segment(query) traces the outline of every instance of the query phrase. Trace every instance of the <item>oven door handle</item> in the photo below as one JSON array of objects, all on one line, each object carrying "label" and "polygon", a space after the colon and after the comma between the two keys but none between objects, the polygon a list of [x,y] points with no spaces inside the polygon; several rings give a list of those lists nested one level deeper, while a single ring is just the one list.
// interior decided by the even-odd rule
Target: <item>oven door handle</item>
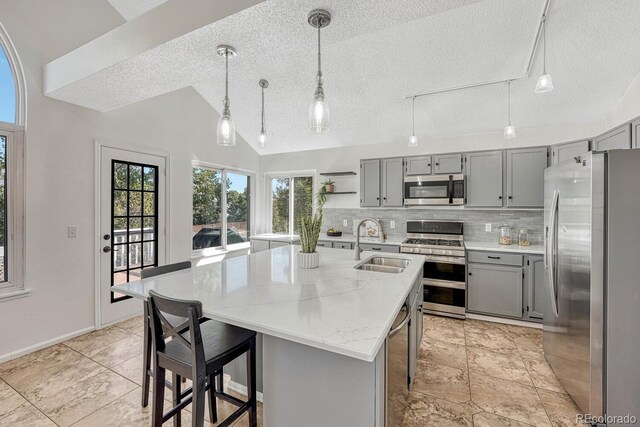
[{"label": "oven door handle", "polygon": [[464,265],[466,264],[465,259],[465,257],[446,257],[429,255],[425,255],[426,262],[427,261],[434,262],[438,262],[450,264]]}]

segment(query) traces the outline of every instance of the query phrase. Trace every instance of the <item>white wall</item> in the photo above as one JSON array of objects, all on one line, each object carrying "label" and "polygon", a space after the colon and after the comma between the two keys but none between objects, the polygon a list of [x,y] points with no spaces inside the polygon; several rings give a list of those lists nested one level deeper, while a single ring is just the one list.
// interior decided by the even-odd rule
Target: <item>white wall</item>
[{"label": "white wall", "polygon": [[[218,115],[193,89],[187,88],[108,113],[100,113],[43,97],[41,87],[41,71],[44,64],[124,22],[105,0],[1,0],[0,19],[13,41],[23,64],[27,81],[26,180],[26,287],[32,291],[28,297],[0,303],[0,359],[8,354],[94,325],[94,138],[162,150],[170,153],[170,255],[172,262],[190,257],[191,221],[191,159],[259,171],[259,155],[240,138],[235,148],[218,147],[214,141]],[[68,225],[78,225],[78,239],[68,239],[65,232]]]},{"label": "white wall", "polygon": [[[461,152],[518,147],[548,145],[592,137],[604,131],[603,123],[595,123],[590,125],[575,125],[534,129],[517,129],[517,138],[512,140],[503,140],[502,131],[498,132],[423,140],[419,140],[419,148],[408,148],[408,139],[391,144],[357,145],[349,147],[260,156],[260,169],[262,173],[293,170],[316,170],[317,172],[354,171],[359,173],[359,159],[407,156],[453,152]],[[325,208],[359,208],[359,194],[353,195],[336,195],[328,196]],[[332,178],[336,181],[337,191],[359,191],[359,176],[353,176]],[[323,180],[326,178],[317,175],[316,179]]]},{"label": "white wall", "polygon": [[613,111],[611,111],[606,120],[607,128],[612,128],[640,116],[640,73],[638,73],[619,100]]}]

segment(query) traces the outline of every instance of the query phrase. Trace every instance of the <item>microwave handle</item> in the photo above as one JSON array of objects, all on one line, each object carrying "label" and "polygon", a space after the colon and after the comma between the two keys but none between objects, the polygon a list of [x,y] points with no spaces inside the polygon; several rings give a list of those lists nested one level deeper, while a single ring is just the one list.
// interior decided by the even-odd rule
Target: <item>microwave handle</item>
[{"label": "microwave handle", "polygon": [[454,192],[453,175],[449,175],[448,191],[449,199],[449,203],[450,205],[453,204]]}]

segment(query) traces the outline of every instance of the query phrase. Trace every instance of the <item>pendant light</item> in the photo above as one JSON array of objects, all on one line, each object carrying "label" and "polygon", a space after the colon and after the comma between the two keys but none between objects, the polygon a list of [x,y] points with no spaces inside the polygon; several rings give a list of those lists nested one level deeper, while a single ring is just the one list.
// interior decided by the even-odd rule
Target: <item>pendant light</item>
[{"label": "pendant light", "polygon": [[223,111],[218,123],[217,130],[217,144],[224,146],[235,146],[236,140],[236,132],[234,123],[231,117],[229,106],[228,87],[228,58],[236,56],[236,51],[232,46],[226,45],[219,45],[216,50],[219,55],[225,57],[225,97],[223,103]]},{"label": "pendant light", "polygon": [[512,139],[516,137],[516,131],[514,127],[511,123],[511,114],[510,110],[511,104],[510,91],[510,87],[511,81],[507,81],[508,93],[508,124],[505,128],[504,130],[503,137],[505,139]]},{"label": "pendant light", "polygon": [[547,74],[546,67],[546,15],[543,15],[543,68],[542,75],[538,78],[535,90],[536,93],[544,93],[553,90],[553,85],[551,75]]},{"label": "pendant light", "polygon": [[328,26],[331,21],[331,15],[328,11],[321,9],[317,9],[310,12],[308,16],[308,23],[313,27],[318,29],[318,59],[317,86],[315,91],[314,98],[309,108],[309,114],[308,116],[310,129],[316,133],[324,133],[329,131],[329,123],[330,115],[328,106],[325,101],[325,97],[323,89],[323,81],[321,69],[321,28]]},{"label": "pendant light", "polygon": [[416,97],[414,96],[412,100],[412,134],[410,138],[408,146],[412,148],[418,146],[418,142],[417,137],[415,134],[415,101]]},{"label": "pendant light", "polygon": [[262,103],[261,124],[261,128],[259,138],[259,147],[264,149],[267,137],[265,123],[265,119],[264,96],[264,91],[269,85],[268,81],[264,79],[259,80],[259,84],[262,89]]}]

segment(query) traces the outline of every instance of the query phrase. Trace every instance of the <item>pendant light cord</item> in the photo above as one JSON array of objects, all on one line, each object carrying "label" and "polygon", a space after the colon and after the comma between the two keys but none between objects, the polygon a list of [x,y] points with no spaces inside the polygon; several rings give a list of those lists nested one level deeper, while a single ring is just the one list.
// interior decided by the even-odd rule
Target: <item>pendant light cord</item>
[{"label": "pendant light cord", "polygon": [[412,135],[415,136],[415,101],[416,97],[414,95],[412,102]]},{"label": "pendant light cord", "polygon": [[508,90],[508,125],[511,126],[511,117],[510,108],[511,104],[510,97],[510,87],[511,81],[509,81],[507,82]]},{"label": "pendant light cord", "polygon": [[225,94],[224,107],[226,111],[229,107],[228,88],[228,62],[229,52],[227,49],[225,52]]},{"label": "pendant light cord", "polygon": [[543,19],[542,17],[543,23],[543,74],[546,74],[546,15],[543,15]]},{"label": "pendant light cord", "polygon": [[261,118],[262,122],[261,129],[261,133],[265,133],[265,118],[264,99],[264,87],[262,87],[262,113]]},{"label": "pendant light cord", "polygon": [[322,81],[321,60],[321,19],[322,19],[319,14],[317,18],[318,20],[318,72],[317,76],[319,85],[322,85]]}]

